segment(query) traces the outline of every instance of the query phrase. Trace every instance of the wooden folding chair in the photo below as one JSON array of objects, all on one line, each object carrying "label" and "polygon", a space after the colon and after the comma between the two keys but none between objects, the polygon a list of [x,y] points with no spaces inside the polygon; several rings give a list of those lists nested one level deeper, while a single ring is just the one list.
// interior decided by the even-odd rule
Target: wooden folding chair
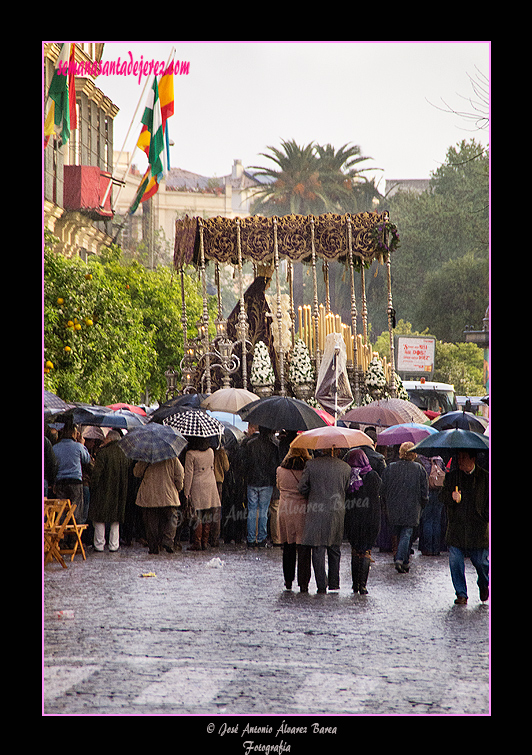
[{"label": "wooden folding chair", "polygon": [[65,537],[69,534],[74,534],[75,538],[74,544],[72,548],[60,548],[60,553],[63,555],[71,555],[71,561],[73,561],[79,546],[83,559],[86,560],[86,556],[81,537],[81,535],[88,526],[87,524],[77,524],[74,514],[76,508],[76,504],[71,504],[71,500],[67,500],[65,523],[66,525],[63,531]]},{"label": "wooden folding chair", "polygon": [[65,511],[70,503],[69,499],[44,499],[44,525],[43,529],[44,539],[44,565],[48,564],[54,559],[61,564],[63,568],[68,568],[60,552],[60,543],[64,535],[64,529],[67,524],[67,520],[64,516]]}]

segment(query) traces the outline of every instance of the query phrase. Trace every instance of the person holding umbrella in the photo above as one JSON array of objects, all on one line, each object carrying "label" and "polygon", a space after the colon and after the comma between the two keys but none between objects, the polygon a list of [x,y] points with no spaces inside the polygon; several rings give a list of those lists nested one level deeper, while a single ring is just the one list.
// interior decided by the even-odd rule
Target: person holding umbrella
[{"label": "person holding umbrella", "polygon": [[194,513],[191,551],[206,550],[209,543],[209,537],[213,521],[218,521],[220,512],[221,503],[216,481],[214,452],[207,437],[189,437],[188,442],[189,443],[185,459],[185,473],[183,492]]},{"label": "person holding umbrella", "polygon": [[162,547],[169,553],[174,553],[174,540],[178,521],[179,491],[183,488],[184,472],[183,467],[177,456],[152,464],[142,461],[136,463],[133,470],[134,476],[142,480],[137,494],[136,505],[142,508],[146,537],[148,544],[149,554],[157,555]]},{"label": "person holding umbrella", "polygon": [[243,464],[247,486],[247,547],[265,547],[267,536],[267,523],[268,511],[276,480],[276,474],[279,463],[279,454],[278,447],[271,438],[272,431],[267,427],[259,426],[259,432],[251,437],[243,447]]},{"label": "person holding umbrella", "polygon": [[363,448],[354,448],[349,451],[345,458],[351,469],[350,481],[346,499],[345,533],[351,545],[351,560],[352,586],[353,592],[365,595],[369,592],[366,586],[369,573],[371,558],[371,551],[375,544],[380,529],[381,511],[380,493],[381,479],[378,473],[373,469]]},{"label": "person holding umbrella", "polygon": [[398,543],[394,561],[396,570],[400,573],[405,573],[409,571],[409,564],[410,546],[414,528],[419,525],[421,511],[428,501],[428,476],[423,466],[415,461],[417,454],[411,450],[414,446],[414,442],[404,442],[399,449],[399,461],[393,463],[386,467],[382,479],[382,497],[386,508],[388,520],[393,532],[398,537]]},{"label": "person holding umbrella", "polygon": [[95,551],[103,552],[106,540],[105,536],[106,524],[110,525],[108,546],[110,553],[119,550],[120,524],[124,522],[126,505],[128,482],[129,461],[121,449],[119,443],[122,437],[119,431],[110,430],[95,459],[90,481],[89,519],[93,522],[94,530],[93,546]]},{"label": "person holding umbrella", "polygon": [[[344,529],[345,507],[345,496],[350,481],[351,469],[349,465],[336,456],[339,451],[334,448],[324,448],[321,455],[308,460],[297,488],[299,492],[308,499],[304,532],[300,544],[312,547],[312,564],[319,593],[326,593],[327,589],[338,590],[340,586],[340,578],[339,574],[341,551]],[[325,553],[328,557],[328,575],[325,568]],[[296,449],[297,438],[290,447]]]},{"label": "person holding umbrella", "polygon": [[174,541],[178,520],[178,509],[180,505],[179,492],[183,488],[184,471],[178,456],[187,444],[186,439],[173,428],[155,423],[150,423],[144,426],[131,430],[119,443],[125,455],[137,461],[133,469],[133,475],[141,480],[135,503],[142,509],[149,554],[158,554],[162,546],[167,552],[174,552]]},{"label": "person holding umbrella", "polygon": [[469,557],[477,573],[480,600],[484,602],[489,598],[489,566],[488,561],[489,549],[489,473],[476,464],[476,449],[462,449],[457,452],[458,467],[447,474],[441,495],[448,514],[448,524],[445,538],[449,549],[449,562],[452,582],[456,593],[455,603],[461,605],[467,604],[468,597],[465,573],[465,558]]},{"label": "person holding umbrella", "polygon": [[309,452],[305,449],[289,449],[277,471],[276,481],[279,492],[279,524],[280,538],[283,549],[283,571],[286,589],[290,590],[295,576],[297,558],[297,580],[301,592],[308,592],[308,586],[311,575],[311,547],[301,545],[306,515],[307,501],[297,489],[306,463],[310,457]]}]

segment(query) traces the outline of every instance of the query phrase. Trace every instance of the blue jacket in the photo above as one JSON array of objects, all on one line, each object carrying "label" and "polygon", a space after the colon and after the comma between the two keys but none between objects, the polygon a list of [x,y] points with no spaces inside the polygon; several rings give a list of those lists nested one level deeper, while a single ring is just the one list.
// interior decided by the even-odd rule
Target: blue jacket
[{"label": "blue jacket", "polygon": [[77,442],[71,439],[63,439],[53,446],[53,450],[57,460],[58,466],[56,481],[71,479],[82,481],[82,464],[88,464],[91,460],[90,454],[83,444]]}]

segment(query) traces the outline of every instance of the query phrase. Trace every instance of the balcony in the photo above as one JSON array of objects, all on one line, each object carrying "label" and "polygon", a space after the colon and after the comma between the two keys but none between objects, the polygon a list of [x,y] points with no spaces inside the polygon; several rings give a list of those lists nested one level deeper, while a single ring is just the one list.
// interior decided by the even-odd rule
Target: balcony
[{"label": "balcony", "polygon": [[111,207],[111,189],[103,202],[111,178],[111,174],[95,166],[79,165],[69,165],[64,167],[63,205],[66,210],[82,212],[95,220],[100,220],[114,217]]}]

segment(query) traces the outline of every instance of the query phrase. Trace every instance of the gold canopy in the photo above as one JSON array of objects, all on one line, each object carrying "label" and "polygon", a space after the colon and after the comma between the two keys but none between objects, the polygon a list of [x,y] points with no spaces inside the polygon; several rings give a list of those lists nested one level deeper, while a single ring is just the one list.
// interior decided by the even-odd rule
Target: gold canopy
[{"label": "gold canopy", "polygon": [[[384,230],[388,228],[388,213],[365,212],[351,215],[342,215],[330,213],[317,216],[289,215],[277,217],[277,240],[279,257],[289,259],[294,262],[310,262],[312,258],[312,237],[314,237],[314,249],[316,257],[326,260],[345,260],[349,252],[349,224],[351,232],[351,247],[355,263],[370,264],[373,260],[386,258],[387,252]],[[203,230],[203,248],[205,261],[213,260],[221,263],[238,264],[237,221],[240,226],[241,255],[243,259],[250,259],[259,264],[270,263],[275,258],[273,217],[250,216],[238,219],[221,217],[201,219]],[[200,265],[199,236],[199,218],[176,219],[174,263],[178,269],[189,263]]]}]

